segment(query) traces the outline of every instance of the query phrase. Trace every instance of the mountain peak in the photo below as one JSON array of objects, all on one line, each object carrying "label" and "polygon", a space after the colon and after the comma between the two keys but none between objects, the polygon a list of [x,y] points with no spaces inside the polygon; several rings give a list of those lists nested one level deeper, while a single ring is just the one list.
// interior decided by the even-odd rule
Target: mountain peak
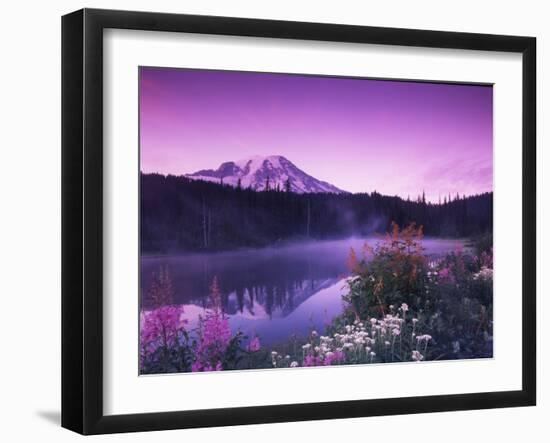
[{"label": "mountain peak", "polygon": [[286,190],[288,186],[292,192],[301,193],[343,193],[346,192],[326,182],[317,179],[307,174],[282,155],[273,155],[263,156],[255,155],[236,161],[228,161],[223,163],[215,170],[210,169],[197,171],[191,174],[186,174],[186,178],[221,183],[233,186],[239,185],[243,188],[248,188],[258,191],[269,189],[275,189]]}]

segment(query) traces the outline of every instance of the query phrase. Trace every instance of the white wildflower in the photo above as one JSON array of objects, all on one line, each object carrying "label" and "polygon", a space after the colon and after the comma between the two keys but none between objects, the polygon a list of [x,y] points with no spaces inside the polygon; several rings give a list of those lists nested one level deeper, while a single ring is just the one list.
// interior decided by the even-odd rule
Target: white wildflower
[{"label": "white wildflower", "polygon": [[474,280],[489,281],[493,279],[493,271],[492,269],[485,266],[483,266],[480,271],[474,274],[473,277]]},{"label": "white wildflower", "polygon": [[460,346],[460,342],[457,340],[452,342],[453,352],[456,353],[460,352],[461,347]]}]

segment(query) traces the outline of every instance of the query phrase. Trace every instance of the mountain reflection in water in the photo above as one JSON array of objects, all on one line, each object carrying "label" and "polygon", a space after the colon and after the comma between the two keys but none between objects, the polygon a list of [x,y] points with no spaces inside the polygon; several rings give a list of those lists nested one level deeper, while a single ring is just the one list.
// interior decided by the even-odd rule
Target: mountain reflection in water
[{"label": "mountain reflection in water", "polygon": [[[166,266],[170,273],[175,293],[175,303],[184,305],[190,328],[195,327],[199,315],[203,313],[208,299],[209,289],[214,277],[218,279],[224,311],[228,316],[233,331],[239,329],[249,336],[258,334],[264,344],[285,340],[293,334],[303,335],[313,328],[322,332],[326,323],[342,311],[341,295],[345,292],[345,280],[348,275],[347,260],[351,246],[360,251],[366,239],[347,239],[343,240],[302,243],[278,247],[214,253],[198,253],[161,257],[141,257],[141,268],[142,308],[147,309],[151,307],[147,294],[153,276],[161,266]],[[428,254],[438,255],[455,249],[463,243],[458,240],[425,239],[423,243]],[[370,244],[374,244],[375,239],[370,239]]]}]

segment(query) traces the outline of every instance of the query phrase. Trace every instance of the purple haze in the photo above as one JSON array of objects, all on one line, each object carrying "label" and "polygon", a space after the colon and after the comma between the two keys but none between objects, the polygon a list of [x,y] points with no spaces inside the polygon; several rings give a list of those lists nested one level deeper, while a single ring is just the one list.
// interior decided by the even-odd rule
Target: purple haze
[{"label": "purple haze", "polygon": [[424,83],[274,74],[144,67],[140,69],[140,142],[142,171],[181,175],[203,169],[216,168],[224,161],[238,160],[255,155],[283,155],[310,175],[351,192],[371,192],[415,198],[425,190],[427,199],[434,202],[448,194],[470,195],[493,190],[492,145],[493,94],[491,86]]}]

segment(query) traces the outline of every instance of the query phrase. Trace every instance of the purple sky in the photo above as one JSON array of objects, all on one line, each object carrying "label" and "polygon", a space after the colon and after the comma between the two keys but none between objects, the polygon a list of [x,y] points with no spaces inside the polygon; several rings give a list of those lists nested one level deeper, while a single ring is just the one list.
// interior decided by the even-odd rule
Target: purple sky
[{"label": "purple sky", "polygon": [[371,192],[415,198],[425,189],[427,199],[436,202],[440,196],[459,193],[469,195],[492,190],[492,86],[456,85],[304,76],[294,75],[155,68],[140,68],[140,119],[141,171],[180,175],[207,168],[216,168],[224,161],[238,160],[254,155],[283,155],[307,173],[351,192]]}]

